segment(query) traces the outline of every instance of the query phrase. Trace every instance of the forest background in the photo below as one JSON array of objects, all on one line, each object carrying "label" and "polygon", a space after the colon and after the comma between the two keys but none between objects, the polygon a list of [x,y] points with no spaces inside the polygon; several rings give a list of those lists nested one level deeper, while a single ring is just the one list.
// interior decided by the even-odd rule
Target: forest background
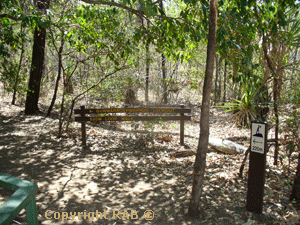
[{"label": "forest background", "polygon": [[[69,131],[69,125],[73,117],[73,109],[82,104],[91,107],[118,107],[124,104],[135,105],[155,105],[160,104],[196,106],[201,104],[206,95],[213,100],[211,104],[226,108],[230,111],[237,126],[249,127],[251,120],[267,120],[275,131],[274,146],[274,164],[283,159],[278,156],[280,150],[287,151],[288,160],[297,161],[299,149],[299,119],[300,86],[298,49],[300,37],[299,3],[292,1],[174,1],[139,1],[105,2],[85,0],[44,1],[11,1],[1,0],[0,5],[0,78],[3,85],[3,92],[12,92],[12,104],[25,104],[25,114],[29,115],[39,113],[39,96],[50,99],[46,114],[50,116],[53,110],[58,113],[59,125],[57,133],[59,138]],[[210,18],[213,6],[217,7],[217,29],[215,45],[216,50],[208,51]],[[207,53],[212,53],[216,69],[213,75],[207,73]],[[300,185],[296,181],[290,198],[300,200]],[[286,108],[291,109],[288,116],[280,119],[281,111]],[[211,87],[205,87],[204,81],[209,75],[212,80]],[[191,214],[197,213],[198,205],[189,208]],[[202,150],[206,155],[207,149],[201,149],[199,141],[198,157]],[[295,175],[300,180],[300,173]]]}]

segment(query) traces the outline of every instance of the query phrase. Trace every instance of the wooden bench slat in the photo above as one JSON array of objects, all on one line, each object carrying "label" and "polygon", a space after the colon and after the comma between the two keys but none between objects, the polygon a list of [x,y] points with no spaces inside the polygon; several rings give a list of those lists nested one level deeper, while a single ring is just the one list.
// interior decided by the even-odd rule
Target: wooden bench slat
[{"label": "wooden bench slat", "polygon": [[75,121],[80,122],[92,121],[96,122],[115,121],[153,121],[157,120],[158,121],[163,120],[161,121],[180,120],[191,120],[191,116],[107,116],[103,117],[83,117],[85,118],[79,117],[75,117]]},{"label": "wooden bench slat", "polygon": [[[180,105],[180,107],[162,107],[156,108],[158,107],[144,108],[139,107],[137,108],[108,108],[90,109],[86,109],[85,106],[81,106],[80,109],[75,109],[73,114],[80,114],[80,116],[75,117],[75,122],[81,122],[82,144],[84,146],[86,146],[86,121],[96,122],[117,121],[166,121],[175,120],[180,121],[180,144],[184,146],[184,120],[191,120],[191,116],[186,115],[183,113],[191,113],[191,108],[185,108],[184,105]],[[103,114],[106,113],[130,113],[123,116],[117,116],[113,115],[109,116],[92,116],[90,117],[85,114]],[[133,113],[146,113],[159,114],[156,116],[132,116]],[[171,115],[157,116],[160,114],[165,114],[180,114],[180,116]]]},{"label": "wooden bench slat", "polygon": [[83,114],[81,113],[87,114],[91,114],[110,113],[191,113],[191,109],[189,108],[100,108],[98,109],[83,109],[85,110],[80,109],[76,109],[74,110],[74,114]]}]

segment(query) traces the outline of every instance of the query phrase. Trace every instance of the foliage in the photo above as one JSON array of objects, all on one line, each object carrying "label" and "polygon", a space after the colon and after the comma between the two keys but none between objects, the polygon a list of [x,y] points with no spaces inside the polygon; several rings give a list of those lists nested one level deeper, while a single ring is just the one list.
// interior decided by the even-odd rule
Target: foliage
[{"label": "foliage", "polygon": [[[4,17],[0,19],[0,28],[1,26],[0,33],[0,56],[7,57],[11,56],[10,55],[10,51],[14,50],[14,52],[17,48],[23,34],[16,32],[18,30],[13,28],[19,23],[17,21],[9,19],[10,18]],[[14,2],[6,1],[5,0],[2,4],[2,9],[0,13],[3,13],[19,18],[22,16],[22,11],[17,6],[16,8]]]},{"label": "foliage", "polygon": [[[297,45],[292,49],[296,51],[290,51],[288,61],[293,61],[291,72],[287,75],[287,80],[290,82],[286,82],[286,84],[283,88],[283,92],[281,96],[281,99],[285,102],[287,102],[299,105],[300,103],[300,88],[299,90],[300,83],[300,79],[298,67],[299,66],[297,61],[299,58],[299,54],[298,50],[299,46]],[[300,39],[299,38],[298,43],[299,44],[300,43]]]},{"label": "foliage", "polygon": [[298,88],[300,85],[300,78],[299,76],[294,78],[296,79],[294,80],[293,81],[292,88],[287,88],[286,93],[286,101],[292,103],[296,104],[300,104],[300,89]]},{"label": "foliage", "polygon": [[[282,141],[284,146],[285,146],[285,150],[288,160],[289,163],[288,168],[288,173],[290,173],[290,168],[291,162],[293,159],[292,155],[296,156],[295,159],[297,159],[300,151],[300,122],[299,113],[300,111],[299,106],[295,105],[292,108],[291,116],[285,120],[285,125],[281,131],[283,135],[283,137]],[[282,162],[283,158],[281,158]]]},{"label": "foliage", "polygon": [[233,112],[232,119],[239,125],[249,127],[252,120],[257,119],[261,119],[259,114],[260,108],[264,107],[265,102],[260,101],[265,98],[266,93],[262,92],[261,91],[263,83],[262,78],[258,75],[254,75],[249,71],[248,73],[240,75],[236,81],[239,86],[240,99],[233,99],[233,102],[229,102],[224,105],[218,107],[230,108],[225,112]]}]

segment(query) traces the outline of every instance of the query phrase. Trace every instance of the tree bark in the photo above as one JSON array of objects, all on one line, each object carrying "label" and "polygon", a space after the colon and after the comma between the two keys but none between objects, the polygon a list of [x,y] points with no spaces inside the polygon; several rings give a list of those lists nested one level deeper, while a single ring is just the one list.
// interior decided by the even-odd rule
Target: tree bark
[{"label": "tree bark", "polygon": [[291,90],[294,89],[294,85],[293,80],[294,82],[293,78],[295,70],[296,63],[298,52],[298,48],[300,41],[300,39],[298,39],[297,45],[295,51],[295,53],[293,61],[293,65],[290,81],[290,88]]},{"label": "tree bark", "polygon": [[225,60],[224,65],[225,63],[224,68],[224,77],[223,86],[224,84],[223,90],[224,88],[223,93],[223,102],[225,105],[226,99],[226,89],[227,75],[227,62],[225,58],[224,62]]},{"label": "tree bark", "polygon": [[64,44],[64,37],[62,37],[61,44],[60,49],[59,47],[58,58],[59,59],[58,66],[58,72],[55,88],[53,96],[51,103],[49,107],[46,115],[47,117],[50,116],[52,110],[55,102],[56,100],[57,93],[60,79],[61,79],[62,60],[62,55]]},{"label": "tree bark", "polygon": [[299,152],[298,159],[298,163],[296,175],[294,179],[293,187],[290,197],[290,201],[294,200],[295,199],[296,201],[300,201],[300,154]]},{"label": "tree bark", "polygon": [[274,76],[274,80],[273,95],[274,105],[275,123],[275,143],[274,160],[274,165],[277,165],[278,163],[279,145],[278,141],[279,131],[279,121],[278,104],[278,93],[279,95],[278,86],[278,77],[276,76]]},{"label": "tree bark", "polygon": [[161,60],[162,65],[161,63],[162,71],[162,77],[163,93],[163,103],[166,104],[168,103],[168,95],[167,90],[166,75],[166,65],[165,67],[166,58],[164,54],[162,52],[161,57],[162,62]]},{"label": "tree bark", "polygon": [[[168,94],[167,90],[166,75],[166,58],[164,54],[162,52],[161,57],[161,61],[162,77],[163,94],[163,103],[166,104],[168,103]],[[160,8],[162,12],[164,10],[163,5],[163,1],[160,1]],[[164,34],[163,35],[164,37]]]},{"label": "tree bark", "polygon": [[275,142],[274,161],[274,165],[277,165],[278,163],[278,153],[279,145],[278,140],[279,126],[279,122],[278,103],[279,92],[278,89],[278,84],[279,74],[277,73],[279,68],[277,68],[277,71],[276,71],[270,58],[268,54],[267,47],[267,39],[264,33],[263,34],[263,44],[262,44],[264,56],[267,62],[267,64],[273,76],[274,81],[273,94],[274,105],[275,123]]},{"label": "tree bark", "polygon": [[217,54],[216,56],[216,70],[215,81],[215,85],[214,90],[215,88],[214,95],[214,104],[216,105],[219,100],[219,58]]},{"label": "tree bark", "polygon": [[209,117],[211,94],[212,80],[213,76],[214,64],[214,60],[216,52],[216,38],[217,26],[218,0],[210,0],[209,30],[207,50],[206,69],[203,90],[203,97],[201,110],[200,125],[200,135],[198,144],[197,153],[194,166],[194,174],[193,187],[190,204],[188,210],[188,214],[192,216],[197,216],[199,213],[199,206],[200,198],[202,194],[202,186],[203,184],[206,165],[206,157],[208,148],[209,134]]},{"label": "tree bark", "polygon": [[[150,55],[149,48],[149,44],[147,41],[146,46],[146,71],[145,88],[145,100],[147,104],[149,100],[149,82],[150,66]],[[149,28],[149,21],[147,21],[147,28]]]},{"label": "tree bark", "polygon": [[150,56],[149,49],[149,44],[146,44],[146,72],[145,87],[145,100],[147,104],[149,100],[149,76],[150,68],[150,64],[149,60],[150,58],[149,54]]},{"label": "tree bark", "polygon": [[[40,85],[42,77],[44,64],[45,47],[46,33],[46,28],[40,26],[35,28],[34,37],[34,41],[32,55],[32,61],[30,75],[26,100],[25,107],[25,114],[28,115],[34,114],[39,111],[38,104],[39,97],[40,91]],[[48,8],[50,4],[50,0],[41,0],[37,1],[37,5],[38,9],[45,13]]]}]

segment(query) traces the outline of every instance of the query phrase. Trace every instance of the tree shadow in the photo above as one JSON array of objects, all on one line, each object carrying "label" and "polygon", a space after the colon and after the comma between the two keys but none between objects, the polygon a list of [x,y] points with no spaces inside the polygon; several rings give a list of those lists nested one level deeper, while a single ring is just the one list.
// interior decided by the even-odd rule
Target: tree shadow
[{"label": "tree shadow", "polygon": [[[216,224],[232,224],[235,220],[235,214],[244,216],[243,220],[247,222],[247,212],[243,212],[244,202],[237,207],[237,200],[229,197],[236,194],[230,189],[229,180],[218,175],[218,169],[224,165],[220,162],[210,164],[206,177],[216,177],[216,182],[208,182],[204,184],[205,189],[201,203],[203,214],[200,218],[191,218],[186,216],[192,183],[193,158],[179,159],[170,158],[169,153],[175,150],[173,145],[166,145],[158,143],[154,145],[143,144],[143,138],[132,139],[128,138],[128,131],[122,129],[118,130],[124,136],[115,137],[113,132],[100,136],[95,149],[93,143],[85,149],[67,138],[58,139],[51,137],[51,132],[47,128],[44,117],[38,116],[25,116],[21,114],[15,117],[0,116],[0,171],[38,184],[37,204],[40,224],[195,224],[211,224],[212,220]],[[103,212],[107,211],[107,218],[92,218],[93,213]],[[22,212],[15,220],[25,223],[26,213]],[[150,216],[151,209],[154,213],[154,218],[147,220],[144,213],[148,212]],[[237,194],[245,197],[245,189]],[[63,219],[64,213],[68,213],[68,218]],[[72,220],[71,214],[76,215],[76,219]],[[266,221],[266,224],[272,224],[272,219],[270,223]],[[78,215],[81,211],[80,220]],[[119,217],[115,216],[119,212]]]}]

